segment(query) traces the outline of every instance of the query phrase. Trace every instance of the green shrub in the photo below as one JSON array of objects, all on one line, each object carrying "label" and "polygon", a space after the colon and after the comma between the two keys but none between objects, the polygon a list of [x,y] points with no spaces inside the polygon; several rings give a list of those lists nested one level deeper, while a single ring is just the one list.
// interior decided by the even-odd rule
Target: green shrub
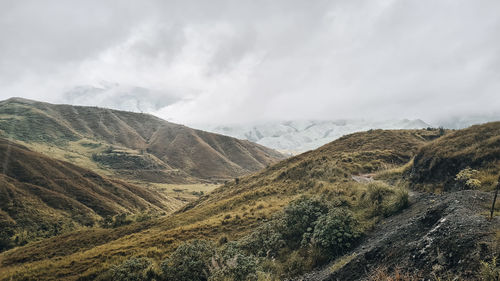
[{"label": "green shrub", "polygon": [[385,216],[390,215],[396,213],[408,207],[409,205],[409,194],[407,190],[403,188],[401,188],[397,190],[395,195],[395,199],[390,209],[390,213],[386,212]]},{"label": "green shrub", "polygon": [[328,206],[324,201],[317,198],[312,198],[304,196],[289,203],[284,209],[282,220],[283,227],[282,234],[289,247],[293,249],[298,248],[302,242],[304,234],[310,233],[313,231],[314,225],[317,219],[328,212]]},{"label": "green shrub", "polygon": [[359,224],[357,220],[353,217],[352,213],[347,210],[339,208],[332,208],[328,213],[319,217],[317,221],[310,239],[312,245],[320,249],[324,254],[337,256],[343,253],[352,247],[355,241],[360,237],[360,233],[358,229]]},{"label": "green shrub", "polygon": [[239,248],[236,242],[228,242],[211,260],[210,272],[211,274],[208,280],[213,281],[231,280],[234,281],[248,281],[257,280],[257,259],[253,256],[245,255]]},{"label": "green shrub", "polygon": [[458,188],[459,189],[477,189],[481,187],[481,183],[482,182],[477,179],[479,172],[479,171],[472,169],[468,167],[459,172],[455,177],[455,181],[457,182]]},{"label": "green shrub", "polygon": [[390,196],[394,194],[394,190],[388,185],[384,183],[380,182],[373,182],[368,184],[367,191],[367,198],[372,206],[371,215],[374,216],[385,215],[388,210],[387,204],[384,204],[386,199]]},{"label": "green shrub", "polygon": [[211,242],[203,240],[194,240],[192,241],[181,244],[161,265],[163,276],[166,280],[187,281],[204,281],[208,280],[210,273],[209,271],[212,258],[215,254],[215,247]]},{"label": "green shrub", "polygon": [[279,274],[283,277],[291,277],[300,275],[312,269],[309,265],[308,266],[307,259],[303,256],[301,255],[300,251],[294,251],[294,252],[290,254],[282,265],[281,268],[281,274]]},{"label": "green shrub", "polygon": [[281,248],[285,247],[286,243],[280,231],[282,228],[280,220],[273,220],[262,225],[256,230],[243,238],[238,242],[241,248],[254,255],[261,257],[276,257],[278,253]]}]

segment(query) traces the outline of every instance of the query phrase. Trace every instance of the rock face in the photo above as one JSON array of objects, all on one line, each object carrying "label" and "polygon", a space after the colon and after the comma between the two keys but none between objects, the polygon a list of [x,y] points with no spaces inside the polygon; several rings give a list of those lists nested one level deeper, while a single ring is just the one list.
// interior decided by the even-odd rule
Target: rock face
[{"label": "rock face", "polygon": [[431,126],[421,120],[405,120],[370,121],[364,120],[343,120],[323,121],[311,120],[297,121],[269,122],[257,124],[215,126],[211,125],[199,126],[201,128],[213,132],[251,141],[277,150],[282,152],[295,154],[315,149],[340,137],[351,133],[373,129],[421,129]]},{"label": "rock face", "polygon": [[319,270],[296,279],[316,281],[323,280],[367,280],[377,269],[386,268],[389,272],[402,267],[414,278],[425,280],[432,279],[435,275],[440,276],[450,273],[466,280],[476,276],[480,260],[491,260],[492,254],[487,246],[492,242],[493,234],[500,224],[500,218],[496,217],[491,221],[483,214],[492,197],[490,193],[469,190],[438,195],[426,194],[414,194],[411,206],[400,214],[387,219],[377,226],[375,230],[362,241],[359,246],[346,256],[343,263],[331,264]]}]

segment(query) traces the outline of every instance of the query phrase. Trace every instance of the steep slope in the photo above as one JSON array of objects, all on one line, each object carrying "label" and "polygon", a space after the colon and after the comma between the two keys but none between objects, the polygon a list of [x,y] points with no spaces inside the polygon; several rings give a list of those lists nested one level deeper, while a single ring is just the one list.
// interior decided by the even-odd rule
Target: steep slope
[{"label": "steep slope", "polygon": [[16,244],[21,244],[39,237],[48,237],[83,226],[91,226],[106,217],[124,213],[132,214],[145,213],[170,213],[182,204],[177,200],[166,196],[154,190],[103,177],[93,172],[66,162],[55,160],[32,151],[20,145],[0,138],[0,156],[2,169],[0,173],[0,228],[5,235],[11,236],[16,239]]},{"label": "steep slope", "polygon": [[421,120],[410,120],[404,119],[402,120],[370,121],[371,120],[335,120],[331,121],[323,120],[311,120],[257,123],[255,124],[215,125],[200,125],[199,127],[209,131],[251,141],[277,150],[282,152],[295,154],[315,149],[344,135],[371,129],[420,129],[429,127],[431,126]]},{"label": "steep slope", "polygon": [[34,150],[65,160],[88,167],[94,170],[152,182],[188,183],[203,180],[218,181],[233,178],[259,170],[284,157],[280,153],[262,146],[246,141],[192,129],[184,126],[171,123],[147,114],[120,111],[101,108],[51,104],[16,98],[0,102],[0,129],[2,135],[22,142]]},{"label": "steep slope", "polygon": [[54,276],[70,280],[81,278],[94,278],[111,264],[116,264],[133,255],[142,255],[155,258],[159,261],[169,254],[180,242],[195,238],[212,239],[216,240],[223,236],[227,237],[231,240],[239,238],[253,230],[281,209],[290,201],[304,194],[319,194],[323,197],[354,208],[358,216],[362,218],[368,228],[377,222],[379,216],[372,217],[368,212],[371,205],[364,203],[363,198],[367,188],[353,181],[352,176],[389,168],[407,163],[422,145],[439,136],[438,131],[414,130],[386,131],[375,130],[367,132],[349,135],[313,151],[285,160],[251,176],[244,177],[227,184],[170,217],[148,222],[129,225],[124,228],[81,231],[74,235],[64,235],[38,243],[33,243],[0,255],[0,265],[4,267],[4,273],[0,275],[0,279],[6,279],[13,275],[41,280]]},{"label": "steep slope", "polygon": [[294,280],[299,281],[360,280],[441,280],[440,276],[444,276],[445,280],[496,280],[486,278],[478,279],[478,265],[482,262],[489,262],[494,256],[498,255],[499,237],[495,237],[495,233],[499,233],[500,217],[496,217],[491,221],[483,214],[492,197],[489,193],[466,190],[439,195],[422,193],[414,195],[413,202],[408,209],[377,226],[364,240],[360,245],[346,255],[321,269],[314,271]]},{"label": "steep slope", "polygon": [[411,182],[415,185],[431,185],[435,188],[440,189],[449,190],[458,188],[455,179],[456,175],[462,170],[468,167],[479,170],[477,177],[481,182],[486,190],[493,188],[500,166],[500,122],[493,122],[485,124],[473,126],[465,129],[452,132],[422,148],[415,157],[410,176]]}]

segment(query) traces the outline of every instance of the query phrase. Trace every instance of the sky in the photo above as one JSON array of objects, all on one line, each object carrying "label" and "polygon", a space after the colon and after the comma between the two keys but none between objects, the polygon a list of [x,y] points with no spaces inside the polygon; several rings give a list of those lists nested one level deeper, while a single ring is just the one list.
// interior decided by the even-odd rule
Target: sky
[{"label": "sky", "polygon": [[500,0],[301,0],[177,1],[89,0],[31,1],[0,1],[0,100],[15,96],[56,103],[91,105],[152,113],[165,119],[183,124],[245,122],[275,120],[367,118],[376,119],[419,118],[430,123],[444,123],[469,117],[477,121],[500,120]]}]

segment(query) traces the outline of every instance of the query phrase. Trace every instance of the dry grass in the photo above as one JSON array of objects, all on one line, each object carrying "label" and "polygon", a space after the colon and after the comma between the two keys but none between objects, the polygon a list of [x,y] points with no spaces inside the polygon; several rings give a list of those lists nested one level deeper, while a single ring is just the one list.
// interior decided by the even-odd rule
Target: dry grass
[{"label": "dry grass", "polygon": [[[0,135],[29,144],[32,149],[53,157],[87,167],[101,173],[112,174],[126,178],[141,178],[147,182],[192,183],[211,181],[219,182],[253,172],[284,158],[280,153],[262,146],[246,141],[192,129],[184,126],[170,123],[151,115],[93,107],[57,105],[16,98],[0,102]],[[110,145],[133,156],[148,156],[161,162],[166,168],[159,171],[145,171],[141,174],[137,174],[140,168],[135,167],[126,171],[109,166],[98,165],[91,160],[92,153],[102,153]]]},{"label": "dry grass", "polygon": [[467,167],[481,171],[479,180],[482,182],[481,190],[492,190],[500,173],[500,122],[493,122],[485,124],[473,126],[469,128],[452,132],[439,139],[430,143],[421,149],[415,157],[412,169],[411,180],[414,185],[423,189],[428,188],[433,189],[437,186],[442,186],[444,190],[453,189],[455,184],[455,176],[462,170]]},{"label": "dry grass", "polygon": [[[238,239],[269,219],[290,201],[304,194],[320,195],[335,205],[350,208],[361,222],[363,229],[369,229],[378,221],[378,216],[373,214],[371,205],[363,204],[363,197],[368,192],[366,185],[356,183],[351,179],[351,175],[380,170],[389,165],[405,164],[426,140],[422,138],[419,131],[378,131],[356,134],[341,139],[314,151],[297,156],[274,165],[256,174],[238,179],[238,183],[231,181],[196,201],[188,204],[175,215],[163,217],[142,223],[135,223],[118,229],[94,230],[81,230],[78,234],[59,237],[45,241],[43,248],[40,244],[32,244],[0,255],[0,263],[6,269],[0,275],[0,279],[18,274],[36,279],[44,279],[58,274],[68,280],[74,280],[79,276],[91,276],[114,264],[133,256],[147,256],[159,261],[168,255],[180,242],[196,238],[218,240],[222,235],[231,240]],[[392,193],[381,201],[389,200],[396,193]],[[376,143],[364,139],[371,140],[380,139]],[[175,186],[167,186],[172,192]],[[205,186],[197,186],[199,191]]]}]

